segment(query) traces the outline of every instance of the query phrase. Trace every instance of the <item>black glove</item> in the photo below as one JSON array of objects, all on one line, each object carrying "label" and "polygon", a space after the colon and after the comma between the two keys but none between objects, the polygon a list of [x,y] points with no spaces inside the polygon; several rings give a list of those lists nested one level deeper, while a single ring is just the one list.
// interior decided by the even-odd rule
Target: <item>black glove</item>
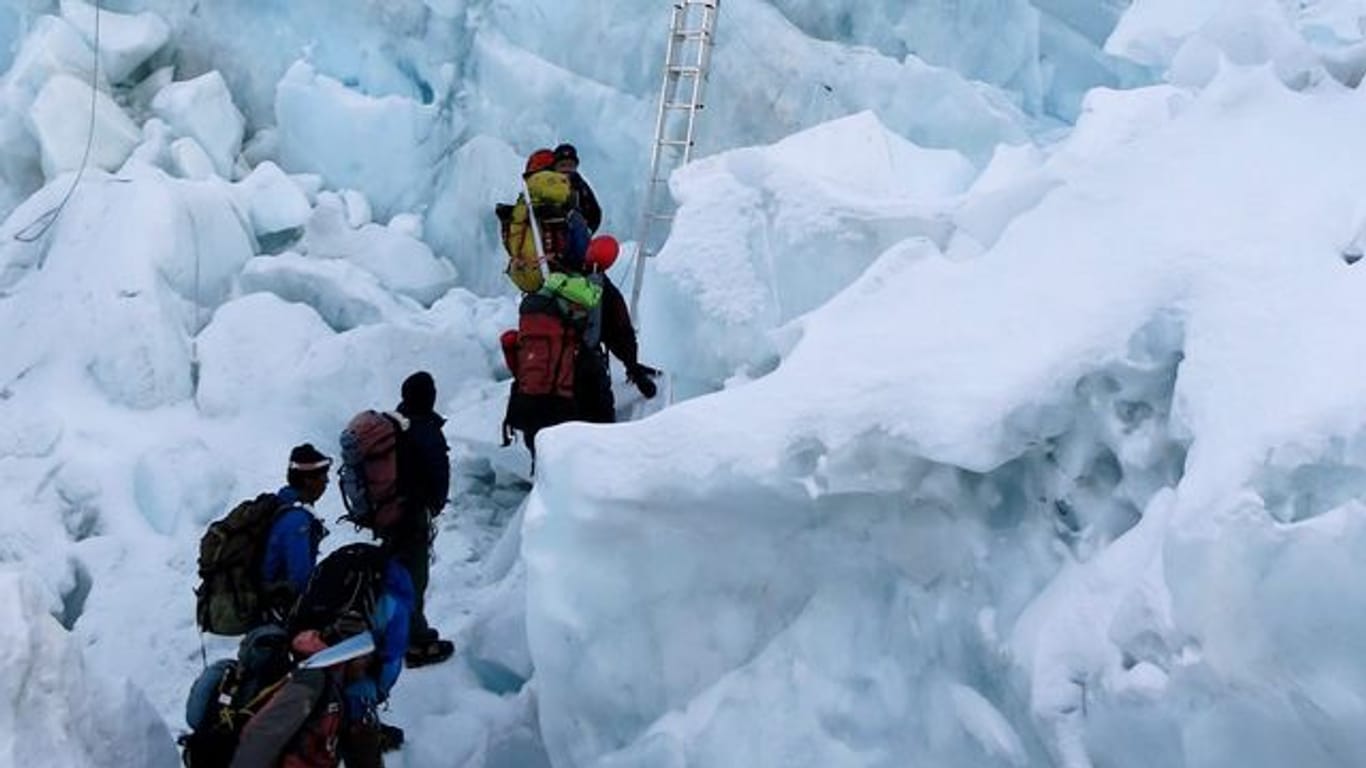
[{"label": "black glove", "polygon": [[660,375],[660,371],[641,364],[637,364],[627,370],[627,377],[637,388],[646,399],[653,399],[657,393],[657,386],[652,378]]}]

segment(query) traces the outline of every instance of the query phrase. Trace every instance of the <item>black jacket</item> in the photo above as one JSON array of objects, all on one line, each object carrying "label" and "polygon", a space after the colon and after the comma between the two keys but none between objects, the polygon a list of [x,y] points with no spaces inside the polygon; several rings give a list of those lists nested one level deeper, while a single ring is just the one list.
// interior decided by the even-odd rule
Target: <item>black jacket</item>
[{"label": "black jacket", "polygon": [[601,341],[607,348],[628,370],[638,365],[638,343],[626,301],[617,287],[604,274],[602,299],[600,304],[602,315]]},{"label": "black jacket", "polygon": [[411,421],[398,444],[397,451],[399,492],[415,510],[424,510],[433,515],[442,511],[446,504],[450,488],[449,447],[442,431],[445,419],[433,412],[411,413],[403,403],[396,409]]},{"label": "black jacket", "polygon": [[577,198],[576,207],[583,216],[591,233],[596,233],[602,223],[602,212],[599,204],[591,187],[578,172],[567,173],[575,196]]},{"label": "black jacket", "polygon": [[615,401],[611,386],[608,358],[604,348],[621,361],[628,371],[638,366],[638,344],[626,301],[621,293],[606,275],[601,275],[602,301],[594,311],[596,318],[590,317],[590,326],[596,325],[596,333],[589,333],[596,338],[586,338],[576,361],[575,388],[575,400],[578,419],[592,423],[613,423],[615,419]]}]

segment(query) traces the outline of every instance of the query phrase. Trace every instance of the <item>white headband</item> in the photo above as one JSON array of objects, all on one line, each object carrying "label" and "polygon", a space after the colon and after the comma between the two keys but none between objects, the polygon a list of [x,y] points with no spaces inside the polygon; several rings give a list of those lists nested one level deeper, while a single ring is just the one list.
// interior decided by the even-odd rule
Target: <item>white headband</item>
[{"label": "white headband", "polygon": [[304,471],[315,471],[328,468],[332,464],[331,459],[325,458],[319,461],[308,464],[291,461],[289,467],[291,470]]}]

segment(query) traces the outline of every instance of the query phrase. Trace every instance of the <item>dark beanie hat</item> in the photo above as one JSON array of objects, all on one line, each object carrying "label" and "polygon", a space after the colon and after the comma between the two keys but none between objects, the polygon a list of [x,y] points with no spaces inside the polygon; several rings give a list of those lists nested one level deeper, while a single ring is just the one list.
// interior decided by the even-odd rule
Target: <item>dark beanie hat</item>
[{"label": "dark beanie hat", "polygon": [[574,145],[567,143],[563,143],[554,148],[554,157],[556,161],[567,159],[572,160],[576,163],[579,162],[577,151]]},{"label": "dark beanie hat", "polygon": [[432,376],[427,371],[420,371],[411,375],[403,382],[401,390],[402,400],[406,410],[418,414],[423,414],[433,412],[436,398],[436,387]]},{"label": "dark beanie hat", "polygon": [[309,472],[324,471],[331,466],[331,459],[319,451],[310,443],[305,443],[295,447],[291,450],[289,467],[290,471],[303,472]]}]

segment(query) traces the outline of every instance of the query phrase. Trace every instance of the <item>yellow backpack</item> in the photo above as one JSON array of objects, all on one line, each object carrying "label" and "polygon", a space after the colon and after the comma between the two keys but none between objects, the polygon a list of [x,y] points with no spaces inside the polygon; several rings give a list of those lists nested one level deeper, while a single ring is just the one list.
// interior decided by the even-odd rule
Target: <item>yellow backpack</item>
[{"label": "yellow backpack", "polygon": [[566,222],[573,194],[572,186],[567,175],[551,170],[542,170],[525,178],[526,188],[533,204],[528,208],[525,194],[519,196],[515,204],[498,206],[497,211],[501,224],[502,240],[508,257],[507,274],[514,284],[524,293],[533,293],[540,290],[544,282],[528,210],[536,212],[536,226],[540,230],[543,252],[548,259],[562,253],[565,248],[567,227]]}]

